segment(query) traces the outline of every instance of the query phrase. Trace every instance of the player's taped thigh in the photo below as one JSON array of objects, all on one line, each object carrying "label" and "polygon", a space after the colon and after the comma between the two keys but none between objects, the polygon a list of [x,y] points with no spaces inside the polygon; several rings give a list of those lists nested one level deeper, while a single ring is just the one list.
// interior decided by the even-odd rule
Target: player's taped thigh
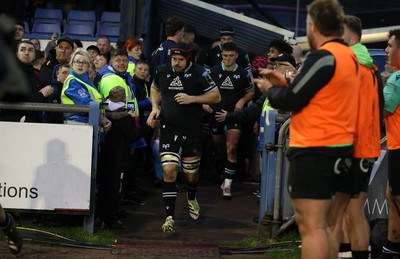
[{"label": "player's taped thigh", "polygon": [[180,155],[178,153],[170,152],[164,152],[160,153],[160,158],[162,165],[173,164],[179,166],[180,159]]},{"label": "player's taped thigh", "polygon": [[189,174],[193,174],[198,172],[200,165],[201,158],[199,157],[197,157],[192,160],[188,160],[182,161],[182,164],[183,172]]}]

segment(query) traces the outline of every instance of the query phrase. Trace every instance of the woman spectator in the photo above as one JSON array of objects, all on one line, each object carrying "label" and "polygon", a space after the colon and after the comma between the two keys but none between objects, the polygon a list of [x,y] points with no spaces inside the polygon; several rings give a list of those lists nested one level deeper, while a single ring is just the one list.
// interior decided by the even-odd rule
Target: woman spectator
[{"label": "woman spectator", "polygon": [[127,71],[127,73],[128,71],[133,78],[134,73],[135,65],[141,58],[143,51],[143,42],[140,40],[136,38],[131,38],[126,42],[125,46],[126,52],[127,50],[129,57],[128,55],[129,62]]},{"label": "woman spectator", "polygon": [[[101,102],[102,100],[101,96],[97,89],[90,81],[88,72],[90,64],[90,58],[88,52],[82,48],[78,48],[71,56],[70,65],[71,69],[70,73],[66,79],[62,91],[61,96],[61,100],[63,104],[67,104],[88,105],[91,101]],[[88,123],[88,115],[79,113],[76,114],[72,114],[66,117],[65,120],[66,123]],[[106,131],[111,127],[111,123],[103,118],[102,117],[100,123],[104,126]]]}]

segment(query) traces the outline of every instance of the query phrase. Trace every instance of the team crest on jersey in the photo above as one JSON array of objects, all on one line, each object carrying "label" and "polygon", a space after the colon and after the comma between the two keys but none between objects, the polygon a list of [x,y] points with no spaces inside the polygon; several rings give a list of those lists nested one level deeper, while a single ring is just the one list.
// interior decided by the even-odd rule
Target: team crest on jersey
[{"label": "team crest on jersey", "polygon": [[396,81],[400,78],[400,74],[396,74]]},{"label": "team crest on jersey", "polygon": [[168,79],[171,75],[172,74],[167,74],[166,76]]},{"label": "team crest on jersey", "polygon": [[224,89],[233,89],[233,85],[229,76],[228,75],[221,85],[221,87],[219,88]]},{"label": "team crest on jersey", "polygon": [[235,79],[239,79],[240,77],[240,75],[233,75],[234,80]]},{"label": "team crest on jersey", "polygon": [[184,74],[184,77],[187,78],[191,77],[192,76],[191,72],[190,74]]},{"label": "team crest on jersey", "polygon": [[222,76],[222,74],[219,74],[218,77],[221,78]]},{"label": "team crest on jersey", "polygon": [[171,83],[170,86],[182,86],[182,83],[178,75]]},{"label": "team crest on jersey", "polygon": [[183,90],[183,86],[181,81],[178,75],[176,78],[174,78],[170,85],[169,89],[172,90]]}]

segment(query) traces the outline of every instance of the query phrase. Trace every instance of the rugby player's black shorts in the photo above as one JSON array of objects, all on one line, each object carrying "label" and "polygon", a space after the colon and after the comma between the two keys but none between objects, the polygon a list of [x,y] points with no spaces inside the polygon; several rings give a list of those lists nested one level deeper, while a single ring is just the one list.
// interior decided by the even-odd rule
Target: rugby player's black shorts
[{"label": "rugby player's black shorts", "polygon": [[183,135],[177,131],[169,128],[167,125],[160,125],[160,131],[159,152],[161,153],[166,152],[170,152],[178,154],[181,154],[181,157],[197,157],[201,156],[202,150],[202,136],[189,136]]}]

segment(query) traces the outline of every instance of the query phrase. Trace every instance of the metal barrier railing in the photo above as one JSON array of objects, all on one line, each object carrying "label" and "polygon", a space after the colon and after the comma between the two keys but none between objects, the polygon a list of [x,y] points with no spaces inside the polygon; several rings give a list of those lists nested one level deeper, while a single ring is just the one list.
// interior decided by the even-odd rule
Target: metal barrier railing
[{"label": "metal barrier railing", "polygon": [[[284,156],[286,136],[290,123],[290,116],[278,114],[274,109],[266,113],[265,120],[264,135],[263,133],[264,143],[264,148],[262,156],[262,163],[261,186],[259,213],[259,228],[260,230],[261,223],[266,215],[273,216],[272,221],[274,225],[279,223],[280,213],[281,208],[282,178],[284,163]],[[276,123],[280,123],[279,128],[279,134],[276,140]]]},{"label": "metal barrier railing", "polygon": [[[267,216],[272,216],[271,225],[272,223],[271,233],[271,237],[275,237],[284,231],[289,225],[293,224],[295,220],[292,206],[289,201],[290,197],[285,201],[281,196],[289,197],[286,192],[286,187],[283,176],[287,177],[287,170],[285,175],[283,170],[288,168],[284,155],[287,147],[288,132],[291,120],[290,118],[281,116],[274,111],[268,111],[266,117],[263,138],[264,136],[264,147],[262,159],[261,191],[260,195],[259,218],[259,231],[263,220]],[[381,164],[383,158],[381,157],[375,164],[371,174],[371,178],[370,183]],[[384,200],[384,190],[380,195],[374,194],[374,198]],[[381,141],[382,149],[385,149],[384,145],[386,141],[386,136],[382,136]],[[386,186],[386,180],[383,183],[377,182],[376,185]],[[285,216],[287,220],[282,226],[281,223]],[[278,136],[274,135],[279,128]],[[276,123],[281,123],[277,128]],[[372,191],[370,187],[368,194]],[[378,190],[383,188],[374,188]],[[385,180],[387,175],[384,175]],[[374,204],[377,203],[375,199]]]}]

